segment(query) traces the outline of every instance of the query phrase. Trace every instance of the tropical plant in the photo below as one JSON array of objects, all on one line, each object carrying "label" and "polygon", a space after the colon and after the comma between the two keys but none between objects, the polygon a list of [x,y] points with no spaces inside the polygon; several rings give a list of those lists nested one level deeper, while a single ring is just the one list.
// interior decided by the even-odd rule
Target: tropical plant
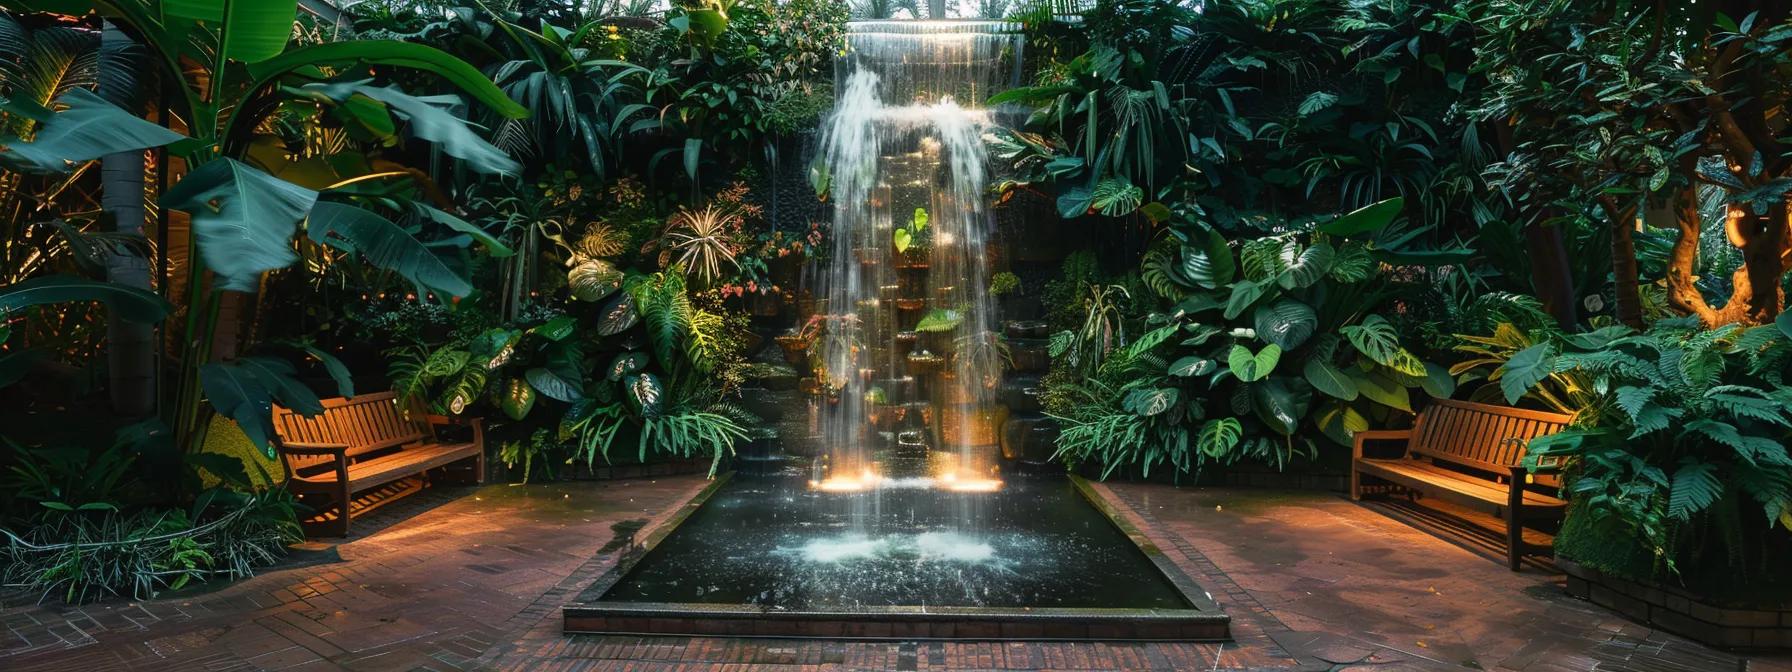
[{"label": "tropical plant", "polygon": [[1564,491],[1598,532],[1610,538],[1647,542],[1658,561],[1674,572],[1708,543],[1721,543],[1732,565],[1755,552],[1740,541],[1763,527],[1746,522],[1751,519],[1792,530],[1792,460],[1784,446],[1792,428],[1792,390],[1782,385],[1792,346],[1786,324],[1704,330],[1697,316],[1658,321],[1642,333],[1619,325],[1530,345],[1499,367],[1501,389],[1514,402],[1526,394],[1545,395],[1552,381],[1575,380],[1579,408],[1574,427],[1528,442],[1526,463],[1532,468],[1565,462]]},{"label": "tropical plant", "polygon": [[[1305,434],[1308,427],[1345,446],[1374,420],[1414,413],[1411,388],[1447,399],[1456,385],[1442,366],[1424,362],[1405,348],[1393,325],[1376,313],[1395,292],[1377,273],[1373,258],[1390,250],[1372,250],[1367,241],[1394,220],[1402,203],[1396,198],[1320,224],[1303,234],[1285,234],[1242,242],[1237,254],[1219,232],[1198,223],[1172,230],[1175,243],[1155,248],[1145,262],[1145,282],[1170,309],[1147,317],[1148,330],[1128,343],[1101,343],[1095,351],[1108,357],[1083,383],[1070,383],[1071,396],[1052,407],[1068,438],[1059,452],[1075,460],[1102,459],[1109,469],[1136,462],[1145,468],[1165,460],[1181,471],[1252,457],[1283,465],[1296,456],[1316,454],[1316,444]],[[1106,448],[1092,438],[1123,427],[1128,440]],[[1091,343],[1091,339],[1068,332],[1053,340],[1066,345]]]}]

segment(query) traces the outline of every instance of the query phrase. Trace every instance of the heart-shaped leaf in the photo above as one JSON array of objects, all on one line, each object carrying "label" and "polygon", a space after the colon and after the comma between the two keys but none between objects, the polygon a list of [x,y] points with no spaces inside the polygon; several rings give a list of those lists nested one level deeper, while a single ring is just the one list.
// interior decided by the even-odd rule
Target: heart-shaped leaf
[{"label": "heart-shaped leaf", "polygon": [[893,242],[898,253],[906,253],[912,243],[913,237],[909,229],[905,228],[899,228],[894,231],[893,238]]},{"label": "heart-shaped leaf", "polygon": [[1225,306],[1224,315],[1227,320],[1235,319],[1246,311],[1264,294],[1266,288],[1255,282],[1247,280],[1242,280],[1234,285]]},{"label": "heart-shaped leaf", "polygon": [[1269,344],[1260,352],[1254,355],[1244,345],[1234,345],[1228,356],[1228,366],[1232,374],[1242,382],[1254,382],[1267,378],[1279,362],[1282,351],[1280,347],[1274,344]]},{"label": "heart-shaped leaf", "polygon": [[1336,400],[1329,400],[1319,406],[1315,414],[1315,424],[1330,439],[1340,444],[1348,446],[1353,444],[1356,433],[1369,429],[1369,420],[1349,404]]}]

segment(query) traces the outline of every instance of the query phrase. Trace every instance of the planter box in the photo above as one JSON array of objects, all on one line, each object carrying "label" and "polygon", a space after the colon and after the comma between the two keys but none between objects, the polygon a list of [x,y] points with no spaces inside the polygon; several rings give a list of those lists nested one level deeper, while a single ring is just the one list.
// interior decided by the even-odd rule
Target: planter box
[{"label": "planter box", "polygon": [[1610,575],[1580,565],[1567,557],[1557,556],[1554,562],[1567,573],[1566,587],[1569,593],[1619,613],[1634,621],[1658,628],[1713,646],[1737,649],[1767,649],[1792,650],[1792,604],[1760,607],[1727,606],[1716,604],[1701,596],[1674,587],[1649,585]]}]

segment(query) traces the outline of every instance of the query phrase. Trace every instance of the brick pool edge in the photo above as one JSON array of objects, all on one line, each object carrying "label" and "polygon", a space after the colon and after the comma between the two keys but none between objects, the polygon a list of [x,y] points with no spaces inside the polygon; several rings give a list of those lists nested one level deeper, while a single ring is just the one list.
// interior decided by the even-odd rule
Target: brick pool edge
[{"label": "brick pool edge", "polygon": [[1078,492],[1146,555],[1191,606],[1186,609],[1011,608],[899,606],[849,611],[804,611],[770,610],[755,606],[690,603],[606,602],[599,599],[733,476],[726,473],[683,505],[680,511],[656,529],[562,609],[564,634],[664,635],[687,636],[933,640],[1231,641],[1229,616],[1193,581],[1119,514],[1120,505],[1107,500],[1081,477],[1069,477]]}]

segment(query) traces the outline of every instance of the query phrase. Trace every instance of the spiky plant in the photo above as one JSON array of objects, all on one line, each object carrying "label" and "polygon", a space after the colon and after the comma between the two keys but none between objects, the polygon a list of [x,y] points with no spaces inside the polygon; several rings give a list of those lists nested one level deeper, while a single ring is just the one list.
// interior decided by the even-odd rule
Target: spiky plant
[{"label": "spiky plant", "polygon": [[663,243],[668,251],[676,255],[676,263],[689,270],[701,284],[706,286],[721,278],[724,264],[735,264],[736,249],[728,237],[741,226],[742,218],[730,210],[711,205],[701,210],[682,210],[671,218]]},{"label": "spiky plant", "polygon": [[593,222],[587,225],[584,234],[577,243],[578,252],[595,259],[604,259],[620,255],[626,247],[628,236],[627,232],[602,222]]}]

